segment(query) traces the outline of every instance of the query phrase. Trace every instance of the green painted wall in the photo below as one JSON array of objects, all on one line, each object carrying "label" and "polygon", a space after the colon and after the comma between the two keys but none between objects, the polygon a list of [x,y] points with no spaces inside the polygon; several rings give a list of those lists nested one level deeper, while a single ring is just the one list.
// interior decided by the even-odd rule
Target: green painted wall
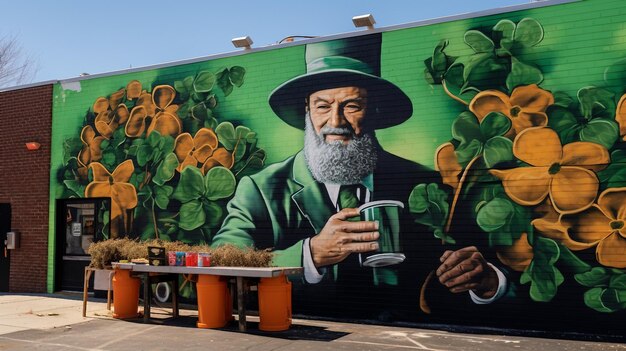
[{"label": "green painted wall", "polygon": [[[435,252],[474,245],[506,274],[509,283],[503,297],[483,311],[493,308],[502,326],[533,328],[532,316],[543,319],[536,328],[557,329],[555,312],[568,320],[566,330],[612,331],[615,322],[624,317],[626,252],[622,193],[626,184],[624,141],[626,117],[621,100],[626,79],[623,68],[626,50],[625,3],[620,0],[586,0],[552,6],[382,32],[381,77],[400,88],[412,100],[413,116],[400,125],[375,132],[384,150],[428,168],[440,170],[445,185],[423,187],[424,174],[402,174],[414,178],[415,190],[403,199],[417,224],[429,228],[423,235],[449,246],[436,246]],[[225,206],[244,175],[282,161],[303,149],[303,133],[278,119],[268,104],[268,97],[279,84],[306,72],[304,44],[188,64],[62,83],[54,86],[50,207],[49,290],[53,289],[55,234],[55,199],[98,194],[118,196],[118,210],[112,209],[107,233],[148,239],[156,237],[193,243],[211,243],[227,214]],[[129,131],[127,124],[137,125],[138,115],[97,118],[96,99],[111,95],[136,80],[147,93],[174,91],[161,85],[177,88],[171,104],[180,106],[169,118],[180,119],[182,128],[166,138]],[[181,171],[175,148],[182,144],[181,133],[195,133],[202,126],[217,131],[210,143],[214,161],[201,162]],[[415,282],[404,286],[382,272],[375,284],[384,281],[400,287],[398,294],[415,302],[415,318],[408,316],[407,321],[491,324],[452,312],[427,317],[418,309]],[[275,238],[291,230],[288,223],[273,220],[274,248],[288,252],[295,247]],[[215,94],[217,106],[209,106],[213,119],[194,109],[194,115],[184,109],[205,100],[208,93]],[[79,138],[84,127],[95,131],[89,140],[103,156],[85,157],[88,142]],[[187,98],[181,84],[185,78],[196,79],[196,96]],[[103,165],[90,167],[95,174],[78,172],[78,151],[86,161]],[[127,90],[120,101],[131,111],[141,103]],[[106,174],[129,158],[122,168],[129,172],[127,177],[113,174],[111,184]],[[99,121],[112,122],[119,132],[107,136]],[[246,232],[243,244],[256,241],[258,233]],[[507,317],[508,313],[529,313],[524,317]],[[230,83],[222,68],[231,69]],[[193,119],[203,120],[199,126],[188,123]],[[590,317],[599,322],[590,327]]]}]

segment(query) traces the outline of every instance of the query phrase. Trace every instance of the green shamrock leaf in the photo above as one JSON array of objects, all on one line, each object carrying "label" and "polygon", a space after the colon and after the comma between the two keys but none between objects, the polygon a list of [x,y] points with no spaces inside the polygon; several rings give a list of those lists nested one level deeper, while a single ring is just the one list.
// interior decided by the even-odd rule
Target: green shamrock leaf
[{"label": "green shamrock leaf", "polygon": [[564,278],[562,274],[554,265],[560,257],[560,250],[559,246],[554,240],[537,236],[532,244],[534,256],[532,261],[520,278],[520,283],[525,284],[530,283],[530,297],[535,301],[544,302],[548,302],[552,300],[556,294],[559,286],[564,282]]},{"label": "green shamrock leaf", "polygon": [[449,213],[449,205],[447,201],[448,194],[434,183],[428,184],[420,184],[415,187],[410,194],[408,202],[410,211],[413,215],[415,222],[426,226],[433,230],[435,237],[442,239],[444,242],[454,244],[456,241],[445,233],[444,229]]},{"label": "green shamrock leaf", "polygon": [[216,81],[216,75],[208,71],[200,71],[193,82],[193,88],[195,92],[207,92],[211,91]]},{"label": "green shamrock leaf", "polygon": [[495,46],[492,40],[485,35],[481,32],[476,30],[470,30],[465,33],[464,38],[464,42],[473,49],[475,53],[490,53],[494,51]]}]

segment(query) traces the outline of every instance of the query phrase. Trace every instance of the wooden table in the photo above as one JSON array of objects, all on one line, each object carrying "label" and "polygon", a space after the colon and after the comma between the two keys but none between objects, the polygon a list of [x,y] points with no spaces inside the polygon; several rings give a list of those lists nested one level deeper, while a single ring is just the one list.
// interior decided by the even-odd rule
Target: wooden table
[{"label": "wooden table", "polygon": [[[113,268],[130,270],[141,275],[144,283],[144,322],[148,322],[150,317],[151,283],[149,274],[152,273],[168,275],[187,274],[201,274],[231,277],[236,278],[237,300],[237,305],[239,320],[239,331],[247,331],[246,318],[246,308],[245,304],[247,292],[247,288],[250,279],[267,278],[277,277],[283,275],[301,275],[304,269],[300,267],[269,267],[265,268],[257,267],[198,267],[176,266],[155,266],[127,263],[117,263],[113,262]],[[174,313],[174,317],[178,317],[178,304],[176,296],[178,292],[178,279],[175,279],[174,293],[172,299]]]},{"label": "wooden table", "polygon": [[[105,271],[108,276],[107,301],[107,310],[111,310],[111,292],[112,288],[111,285],[111,281],[114,271],[110,269],[99,269],[87,266],[84,270],[84,276],[83,297],[83,301],[82,316],[86,318],[86,312],[88,296],[88,291],[89,281],[93,273],[97,271]],[[94,285],[94,290],[96,290],[95,287],[95,282]]]}]

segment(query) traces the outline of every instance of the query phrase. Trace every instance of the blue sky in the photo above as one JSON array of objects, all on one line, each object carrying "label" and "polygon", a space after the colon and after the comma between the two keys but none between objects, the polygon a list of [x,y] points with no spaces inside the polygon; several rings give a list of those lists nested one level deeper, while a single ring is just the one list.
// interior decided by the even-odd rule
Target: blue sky
[{"label": "blue sky", "polygon": [[247,35],[251,36],[255,47],[271,45],[290,35],[302,35],[323,36],[356,31],[351,20],[353,16],[369,13],[374,14],[378,28],[429,19],[528,3],[530,0],[440,0],[428,1],[406,0],[317,0],[313,2],[290,0],[245,1],[239,0],[213,1],[192,1],[134,0],[120,1],[60,0],[52,1],[18,0],[3,5],[3,18],[0,24],[0,36],[15,36],[24,51],[37,61],[38,69],[33,82],[75,77],[84,72],[93,74],[139,67],[233,51],[232,38]]}]

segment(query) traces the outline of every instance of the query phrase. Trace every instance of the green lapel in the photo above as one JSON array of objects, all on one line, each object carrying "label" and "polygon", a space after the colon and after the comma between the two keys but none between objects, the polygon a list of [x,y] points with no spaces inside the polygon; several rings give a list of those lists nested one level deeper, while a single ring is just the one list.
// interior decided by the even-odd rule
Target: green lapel
[{"label": "green lapel", "polygon": [[300,151],[295,157],[293,164],[292,176],[294,181],[302,187],[290,196],[301,213],[310,223],[313,227],[316,233],[319,233],[325,225],[329,217],[333,215],[335,211],[333,209],[323,184],[317,182],[312,176],[307,166],[303,151]]}]

